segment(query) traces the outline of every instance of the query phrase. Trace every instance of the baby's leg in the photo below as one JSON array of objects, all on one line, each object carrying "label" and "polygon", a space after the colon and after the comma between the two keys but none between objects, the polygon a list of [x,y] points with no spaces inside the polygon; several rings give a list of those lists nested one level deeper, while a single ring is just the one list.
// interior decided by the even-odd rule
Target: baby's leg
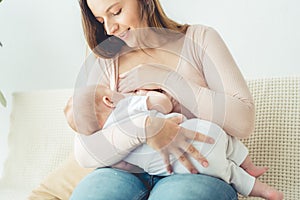
[{"label": "baby's leg", "polygon": [[253,176],[256,177],[258,177],[265,173],[268,169],[268,167],[263,167],[254,165],[254,164],[251,159],[249,155],[248,155],[240,166],[248,173]]},{"label": "baby's leg", "polygon": [[282,200],[283,198],[283,193],[271,187],[265,183],[260,182],[258,179],[256,179],[254,185],[253,189],[252,190],[249,195],[249,196],[260,197],[265,198],[263,199],[274,200]]},{"label": "baby's leg", "polygon": [[228,159],[232,160],[234,162],[252,176],[257,177],[258,177],[265,173],[268,169],[267,167],[261,167],[255,166],[250,157],[248,154],[249,154],[248,150],[244,144],[239,140],[236,137],[228,136],[228,144],[227,153]]}]

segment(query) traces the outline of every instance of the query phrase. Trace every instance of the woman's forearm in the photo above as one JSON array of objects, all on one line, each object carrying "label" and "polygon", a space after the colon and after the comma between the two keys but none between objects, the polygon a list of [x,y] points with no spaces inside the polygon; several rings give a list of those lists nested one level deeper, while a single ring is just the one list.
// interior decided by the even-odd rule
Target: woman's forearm
[{"label": "woman's forearm", "polygon": [[78,163],[84,167],[100,167],[111,166],[119,162],[125,158],[130,152],[143,143],[145,143],[146,140],[144,127],[147,116],[142,115],[132,119],[121,121],[117,125],[113,125],[105,129],[88,136],[77,134],[74,145],[75,156]]},{"label": "woman's forearm", "polygon": [[234,95],[227,94],[219,92],[213,91],[207,88],[194,85],[193,91],[195,92],[195,98],[196,104],[192,104],[185,98],[182,99],[181,103],[195,115],[199,118],[214,122],[220,126],[229,134],[236,137],[243,138],[248,137],[252,133],[254,129],[255,113],[255,107],[251,96],[241,96],[237,93]]},{"label": "woman's forearm", "polygon": [[182,77],[175,74],[176,78],[176,85],[171,84],[167,84],[167,87],[173,89],[169,90],[179,95],[175,95],[173,94],[180,103],[183,106],[198,118],[203,119],[214,122],[224,129],[228,134],[241,138],[247,137],[253,132],[254,126],[255,107],[250,93],[242,95],[237,92],[233,94],[215,91],[205,87],[203,87],[190,81],[187,81]]}]

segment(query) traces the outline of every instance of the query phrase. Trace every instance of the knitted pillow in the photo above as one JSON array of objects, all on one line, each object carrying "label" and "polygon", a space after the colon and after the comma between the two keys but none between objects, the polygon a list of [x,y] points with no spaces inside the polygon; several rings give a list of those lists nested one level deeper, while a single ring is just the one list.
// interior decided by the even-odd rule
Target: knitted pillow
[{"label": "knitted pillow", "polygon": [[74,133],[67,123],[64,116],[63,109],[68,99],[72,94],[72,90],[49,90],[45,91],[23,92],[13,93],[12,109],[10,121],[10,130],[8,140],[9,153],[3,169],[3,176],[0,182],[0,199],[25,199],[32,190],[38,186],[40,182],[64,160],[68,157],[72,149]]}]

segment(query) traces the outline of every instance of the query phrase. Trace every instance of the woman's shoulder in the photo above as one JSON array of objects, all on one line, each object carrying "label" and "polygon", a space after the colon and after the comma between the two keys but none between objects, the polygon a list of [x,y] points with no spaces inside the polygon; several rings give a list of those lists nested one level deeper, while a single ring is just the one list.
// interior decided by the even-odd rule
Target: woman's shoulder
[{"label": "woman's shoulder", "polygon": [[199,24],[192,24],[194,25],[189,25],[189,26],[186,33],[188,35],[192,35],[196,34],[198,35],[200,34],[198,33],[203,34],[210,31],[215,31],[215,29],[210,26]]},{"label": "woman's shoulder", "polygon": [[186,37],[187,37],[193,41],[199,44],[203,44],[206,39],[210,37],[208,36],[214,36],[212,35],[218,34],[216,30],[210,26],[198,24],[194,24],[189,26],[186,33]]}]

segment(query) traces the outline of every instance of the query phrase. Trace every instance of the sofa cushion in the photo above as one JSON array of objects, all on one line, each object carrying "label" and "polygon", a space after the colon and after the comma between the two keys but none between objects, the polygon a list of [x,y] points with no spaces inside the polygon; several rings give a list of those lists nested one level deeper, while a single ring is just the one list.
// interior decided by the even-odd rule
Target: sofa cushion
[{"label": "sofa cushion", "polygon": [[9,191],[13,191],[11,195],[17,195],[21,190],[28,195],[32,189],[37,187],[43,178],[52,171],[64,160],[68,157],[72,149],[74,132],[69,127],[64,117],[63,109],[68,99],[72,94],[72,90],[48,90],[46,91],[22,92],[14,93],[13,98],[10,122],[10,128],[8,138],[8,144],[9,150],[7,159],[4,164],[3,172],[3,176],[0,182],[0,199],[25,199],[25,197],[21,198],[9,198]]}]

